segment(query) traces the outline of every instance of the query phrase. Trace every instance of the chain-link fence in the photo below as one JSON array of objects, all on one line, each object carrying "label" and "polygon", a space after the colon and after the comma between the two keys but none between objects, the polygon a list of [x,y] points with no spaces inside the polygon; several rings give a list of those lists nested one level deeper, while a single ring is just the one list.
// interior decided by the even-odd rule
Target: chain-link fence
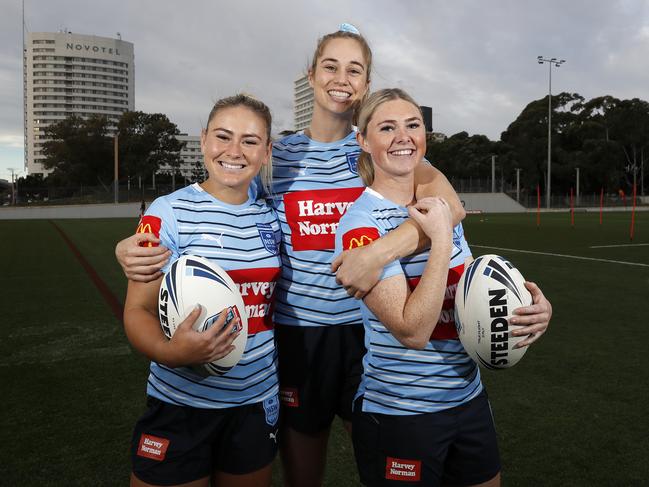
[{"label": "chain-link fence", "polygon": [[[49,186],[22,188],[18,186],[15,191],[15,205],[56,205],[113,203],[115,199],[114,187],[92,186],[62,187],[50,187]],[[174,191],[174,186],[167,184],[162,184],[155,187],[145,186],[140,188],[135,185],[120,185],[118,189],[118,202],[123,203],[129,202],[150,201],[158,197]],[[11,189],[0,193],[1,204],[6,205],[12,204]],[[175,190],[184,186],[182,179],[175,186]]]},{"label": "chain-link fence", "polygon": [[[33,187],[25,188],[18,185],[15,191],[15,205],[51,205],[113,203],[115,199],[113,186],[41,187]],[[158,184],[154,187],[149,184],[140,187],[136,184],[124,184],[119,186],[118,199],[119,203],[149,201],[183,187],[191,182],[179,176],[174,184]],[[518,195],[515,185],[496,179],[495,192],[503,192],[527,208],[537,208],[536,188],[519,188]],[[457,179],[451,178],[451,183],[458,193],[492,193],[491,179],[487,178]],[[609,207],[630,208],[633,203],[631,195],[623,195],[616,193],[604,193],[603,205]],[[581,193],[578,198],[573,194],[575,208],[600,207],[600,192],[597,193]],[[551,200],[551,208],[570,208],[570,195],[553,193]],[[0,190],[0,205],[12,205],[11,188]],[[541,207],[546,208],[546,194],[541,190]],[[640,205],[642,201],[638,197],[635,204]]]}]

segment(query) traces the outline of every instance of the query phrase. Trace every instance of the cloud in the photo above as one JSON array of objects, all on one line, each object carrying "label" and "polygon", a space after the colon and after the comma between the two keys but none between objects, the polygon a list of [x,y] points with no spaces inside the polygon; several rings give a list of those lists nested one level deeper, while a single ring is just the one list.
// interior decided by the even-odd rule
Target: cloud
[{"label": "cloud", "polygon": [[24,138],[22,134],[18,135],[14,135],[0,134],[0,146],[6,148],[13,148],[24,149]]},{"label": "cloud", "polygon": [[[319,37],[336,29],[341,22],[353,22],[368,39],[374,51],[375,67],[373,87],[402,86],[421,103],[433,106],[435,128],[451,134],[463,130],[496,139],[530,101],[544,97],[548,87],[547,67],[536,64],[536,55],[564,57],[568,62],[553,74],[553,92],[577,92],[588,98],[608,94],[622,98],[649,98],[649,70],[645,69],[649,53],[649,0],[591,1],[587,0],[524,2],[515,0],[446,2],[439,0],[373,0],[310,2],[294,0],[219,2],[208,0],[195,0],[182,5],[173,0],[118,0],[89,3],[83,0],[26,0],[25,6],[28,28],[33,31],[56,31],[64,27],[79,33],[113,36],[118,32],[135,46],[135,109],[165,113],[185,132],[197,135],[215,99],[240,91],[249,91],[268,103],[274,115],[274,131],[292,126],[292,82],[304,71]],[[0,23],[0,135],[17,137],[22,134],[21,13],[19,0],[5,2]]]}]

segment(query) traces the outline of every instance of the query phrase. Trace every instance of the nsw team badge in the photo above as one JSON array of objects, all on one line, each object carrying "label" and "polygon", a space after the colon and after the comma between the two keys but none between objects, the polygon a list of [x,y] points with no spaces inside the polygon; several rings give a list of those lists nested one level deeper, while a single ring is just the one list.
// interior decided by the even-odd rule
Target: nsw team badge
[{"label": "nsw team badge", "polygon": [[461,254],[462,250],[462,241],[464,234],[464,232],[462,224],[458,224],[458,225],[454,227],[452,236],[453,250],[451,258],[451,261]]},{"label": "nsw team badge", "polygon": [[278,396],[274,396],[267,399],[263,401],[263,407],[265,412],[265,416],[266,422],[269,426],[275,426],[277,422],[279,415],[279,401]]},{"label": "nsw team badge", "polygon": [[261,239],[265,249],[273,255],[278,255],[278,241],[272,228],[270,224],[261,223],[257,223],[256,225]]},{"label": "nsw team badge", "polygon": [[357,175],[358,173],[357,162],[358,164],[359,153],[346,153],[346,158],[350,172]]}]

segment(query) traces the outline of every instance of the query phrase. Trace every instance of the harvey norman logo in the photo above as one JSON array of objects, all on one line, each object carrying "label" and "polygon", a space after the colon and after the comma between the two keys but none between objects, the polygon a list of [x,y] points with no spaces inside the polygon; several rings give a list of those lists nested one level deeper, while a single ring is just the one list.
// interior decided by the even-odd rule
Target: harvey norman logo
[{"label": "harvey norman logo", "polygon": [[170,440],[142,433],[138,447],[137,454],[139,456],[154,460],[161,461],[165,459],[166,453],[169,446]]},{"label": "harvey norman logo", "polygon": [[228,274],[236,284],[244,302],[245,310],[248,320],[248,334],[255,334],[264,331],[273,329],[272,314],[272,299],[276,284],[280,271],[280,267],[269,267],[267,268],[237,269],[228,271]]},{"label": "harvey norman logo", "polygon": [[[438,321],[431,335],[430,340],[447,340],[458,339],[457,328],[456,330],[454,307],[456,293],[459,280],[464,270],[464,263],[458,266],[449,268],[443,304],[439,316]],[[414,290],[420,281],[420,277],[407,278],[411,290]]]},{"label": "harvey norman logo", "polygon": [[362,188],[344,188],[340,189],[307,191],[288,193],[284,195],[286,218],[291,229],[291,243],[295,251],[333,249],[335,242],[334,237],[339,224],[339,220],[363,191]]},{"label": "harvey norman logo", "polygon": [[89,53],[96,53],[113,54],[119,56],[121,55],[119,49],[115,48],[85,44],[75,43],[66,43],[66,49],[68,50],[79,51]]},{"label": "harvey norman logo", "polygon": [[421,478],[421,460],[398,459],[398,458],[386,457],[386,467],[385,478],[391,480],[395,480],[407,482],[418,482]]}]

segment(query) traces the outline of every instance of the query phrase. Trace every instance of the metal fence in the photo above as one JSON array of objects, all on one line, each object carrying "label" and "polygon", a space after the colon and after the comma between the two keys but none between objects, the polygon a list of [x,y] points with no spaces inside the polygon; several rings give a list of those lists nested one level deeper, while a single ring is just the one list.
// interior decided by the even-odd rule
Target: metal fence
[{"label": "metal fence", "polygon": [[[49,205],[111,203],[115,202],[115,194],[114,187],[92,186],[64,187],[49,187],[45,186],[25,189],[18,187],[14,194],[15,200],[12,201],[11,189],[0,194],[2,205]],[[146,186],[139,188],[135,185],[120,185],[118,189],[118,203],[150,201],[158,197],[169,193],[184,186],[182,179],[175,187],[169,184],[156,185],[156,187]]]},{"label": "metal fence", "polygon": [[[48,187],[44,186],[37,188],[17,188],[14,202],[10,188],[0,192],[0,204],[7,206],[12,204],[25,206],[36,205],[84,204],[103,203],[113,203],[115,199],[113,186]],[[151,201],[158,197],[169,193],[190,183],[178,177],[175,186],[171,184],[144,185],[140,188],[136,185],[119,185],[118,202],[122,203],[131,202]],[[503,192],[527,208],[537,208],[537,197],[536,188],[520,188],[517,196],[515,185],[496,180],[496,192]],[[490,193],[492,188],[490,179],[479,179],[451,179],[451,183],[458,193]],[[574,204],[575,208],[592,207],[600,207],[600,193],[583,193],[578,197],[574,196]],[[604,206],[609,207],[630,208],[633,204],[631,196],[624,197],[613,193],[604,195]],[[553,194],[551,198],[551,208],[570,208],[570,194]],[[546,208],[546,194],[541,192],[541,207]],[[637,198],[636,204],[641,205],[641,199]]]}]

